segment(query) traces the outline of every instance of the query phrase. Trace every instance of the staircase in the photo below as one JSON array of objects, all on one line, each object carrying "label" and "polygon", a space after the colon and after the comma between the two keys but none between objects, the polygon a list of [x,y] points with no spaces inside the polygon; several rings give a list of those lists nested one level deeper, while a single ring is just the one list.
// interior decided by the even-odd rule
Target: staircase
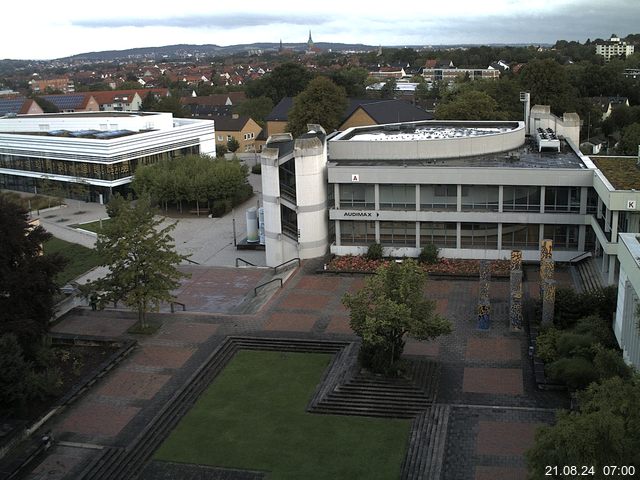
[{"label": "staircase", "polygon": [[602,278],[599,270],[595,263],[595,259],[591,257],[583,260],[575,264],[574,264],[577,269],[584,292],[591,292],[603,289]]}]

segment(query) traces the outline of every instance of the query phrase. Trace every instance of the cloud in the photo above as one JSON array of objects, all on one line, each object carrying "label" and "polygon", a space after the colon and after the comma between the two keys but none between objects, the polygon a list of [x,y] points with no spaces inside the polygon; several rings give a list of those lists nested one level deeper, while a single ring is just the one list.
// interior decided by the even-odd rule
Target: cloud
[{"label": "cloud", "polygon": [[71,23],[75,26],[92,28],[149,27],[201,28],[230,28],[234,29],[246,27],[266,26],[277,24],[304,25],[315,26],[321,25],[330,21],[328,17],[324,17],[316,14],[307,16],[303,15],[283,15],[248,13],[239,14],[200,15],[154,18],[100,18],[75,20]]}]

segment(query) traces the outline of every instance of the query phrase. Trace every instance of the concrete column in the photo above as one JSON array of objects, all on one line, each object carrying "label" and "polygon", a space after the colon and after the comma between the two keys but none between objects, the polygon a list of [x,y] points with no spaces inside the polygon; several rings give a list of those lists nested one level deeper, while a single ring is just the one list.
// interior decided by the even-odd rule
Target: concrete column
[{"label": "concrete column", "polygon": [[617,255],[610,255],[609,262],[609,266],[607,284],[612,286],[615,282],[615,276]]},{"label": "concrete column", "polygon": [[585,250],[586,234],[586,226],[584,225],[580,225],[579,227],[578,242],[578,250],[583,251]]},{"label": "concrete column", "polygon": [[605,218],[605,232],[610,232],[611,230],[611,210],[607,209],[606,211]]},{"label": "concrete column", "polygon": [[504,186],[500,184],[498,192],[498,212],[501,213],[503,212],[504,191]]},{"label": "concrete column", "polygon": [[588,191],[588,187],[581,187],[580,192],[580,214],[585,215],[587,214],[587,205]]},{"label": "concrete column", "polygon": [[461,224],[462,223],[458,222],[456,224],[456,247],[457,249],[461,249]]},{"label": "concrete column", "polygon": [[546,280],[544,284],[543,292],[542,307],[542,326],[549,326],[553,324],[555,303],[556,284],[556,280]]},{"label": "concrete column", "polygon": [[544,224],[540,224],[539,227],[539,238],[538,242],[539,248],[542,244],[543,239],[544,241]]},{"label": "concrete column", "polygon": [[596,214],[598,219],[602,218],[602,210],[603,204],[602,200],[598,195],[597,204],[597,214]]},{"label": "concrete column", "polygon": [[618,225],[619,215],[619,211],[614,211],[610,213],[612,218],[611,225],[611,243],[616,243],[617,241]]},{"label": "concrete column", "polygon": [[335,185],[334,183],[334,197],[335,207],[336,209],[340,209],[340,184],[336,183]]},{"label": "concrete column", "polygon": [[420,197],[420,185],[418,184],[414,187],[416,188],[415,195],[416,211],[420,211],[420,202],[421,204]]},{"label": "concrete column", "polygon": [[461,203],[462,205],[462,186],[463,185],[459,184],[457,186],[457,212],[461,212],[462,210]]},{"label": "concrete column", "polygon": [[341,229],[340,222],[339,220],[335,220],[335,242],[336,246],[341,246]]},{"label": "concrete column", "polygon": [[375,183],[377,184],[374,184],[374,207],[377,212],[380,208],[380,201],[379,184]]},{"label": "concrete column", "polygon": [[540,195],[540,213],[545,213],[545,202],[546,188],[545,186],[541,186]]},{"label": "concrete column", "polygon": [[498,237],[497,242],[497,247],[498,251],[502,250],[502,233],[503,225],[502,223],[498,223],[497,232]]},{"label": "concrete column", "polygon": [[381,243],[380,238],[380,221],[375,220],[375,239],[376,243]]},{"label": "concrete column", "polygon": [[606,273],[608,268],[608,260],[609,255],[605,253],[604,252],[604,248],[603,246],[602,262],[601,267],[601,271],[604,273]]}]

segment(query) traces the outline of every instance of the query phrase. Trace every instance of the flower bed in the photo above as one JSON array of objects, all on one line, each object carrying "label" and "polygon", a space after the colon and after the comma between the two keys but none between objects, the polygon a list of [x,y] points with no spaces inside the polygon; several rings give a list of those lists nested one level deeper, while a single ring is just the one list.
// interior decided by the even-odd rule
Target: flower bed
[{"label": "flower bed", "polygon": [[[479,277],[479,260],[441,258],[436,264],[422,264],[423,268],[429,273],[439,275]],[[338,272],[347,272],[370,273],[374,272],[378,267],[389,264],[394,259],[374,260],[368,260],[362,256],[345,255],[334,257],[327,266],[327,271]],[[492,276],[499,277],[509,277],[509,261],[505,260],[495,260],[491,262],[491,270]]]}]

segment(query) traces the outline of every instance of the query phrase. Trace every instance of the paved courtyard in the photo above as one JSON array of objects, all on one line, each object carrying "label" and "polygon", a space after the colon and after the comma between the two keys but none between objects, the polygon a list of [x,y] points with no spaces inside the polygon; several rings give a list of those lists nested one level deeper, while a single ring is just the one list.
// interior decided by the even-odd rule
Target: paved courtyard
[{"label": "paved courtyard", "polygon": [[[188,298],[189,312],[155,314],[162,322],[161,330],[150,336],[136,336],[139,346],[119,367],[100,380],[85,396],[49,423],[59,443],[28,478],[35,479],[74,478],[104,446],[126,446],[228,335],[248,333],[271,336],[292,336],[337,339],[353,339],[347,311],[341,303],[342,294],[360,289],[366,279],[361,276],[317,275],[309,262],[296,272],[255,315],[229,315],[265,272],[254,269],[214,268],[207,272],[194,267],[193,283],[181,290],[182,299]],[[436,310],[454,323],[454,333],[428,343],[408,339],[404,354],[437,360],[443,365],[436,402],[452,405],[448,429],[443,479],[452,480],[510,479],[515,480],[527,478],[523,452],[532,445],[535,428],[553,421],[555,408],[567,406],[563,395],[538,391],[534,384],[524,333],[510,333],[507,322],[507,281],[499,280],[491,283],[492,323],[490,331],[478,331],[474,315],[478,281],[433,280],[429,283],[428,294],[436,303]],[[120,311],[93,312],[85,310],[69,314],[53,330],[61,332],[105,336],[130,336],[125,330],[136,321],[132,313]],[[537,288],[535,275],[528,271],[524,290],[530,298]]]}]

